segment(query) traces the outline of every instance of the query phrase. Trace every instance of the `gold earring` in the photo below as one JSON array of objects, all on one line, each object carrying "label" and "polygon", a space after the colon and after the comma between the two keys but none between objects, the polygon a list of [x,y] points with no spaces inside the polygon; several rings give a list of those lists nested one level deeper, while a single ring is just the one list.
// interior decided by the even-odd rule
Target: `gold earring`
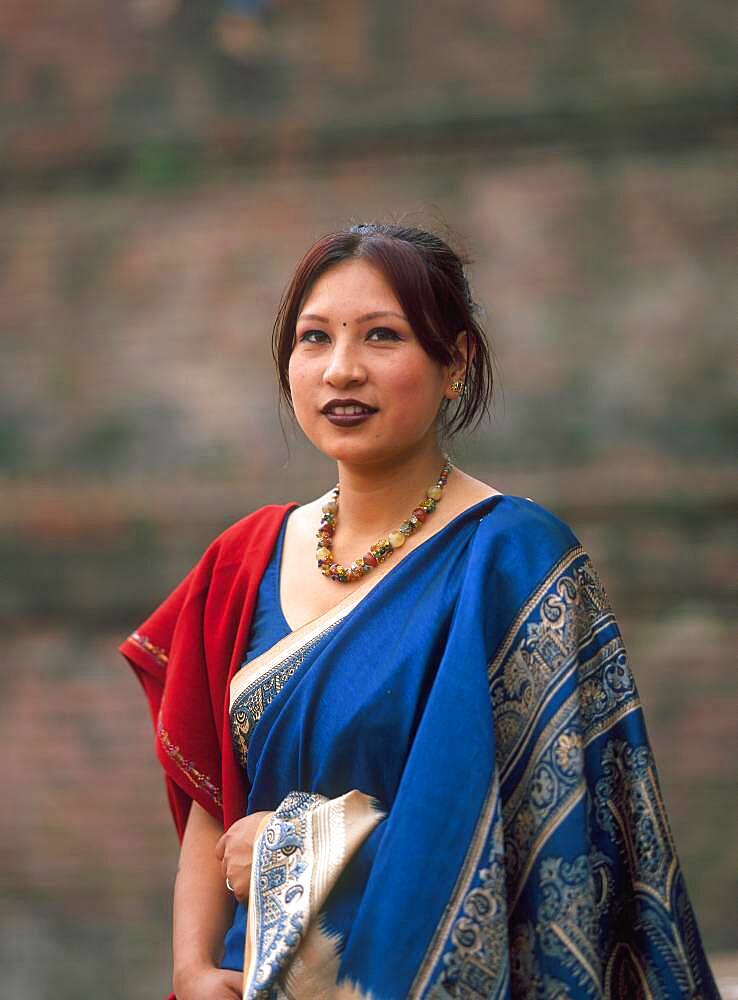
[{"label": "gold earring", "polygon": [[458,379],[453,381],[452,381],[448,388],[462,396],[464,389],[464,382]]}]

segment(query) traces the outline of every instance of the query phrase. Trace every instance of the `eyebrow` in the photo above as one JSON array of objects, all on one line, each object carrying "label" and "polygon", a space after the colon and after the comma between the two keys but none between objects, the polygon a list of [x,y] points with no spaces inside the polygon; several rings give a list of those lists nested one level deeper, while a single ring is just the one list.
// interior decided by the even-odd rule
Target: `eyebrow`
[{"label": "eyebrow", "polygon": [[[357,322],[360,323],[384,316],[394,316],[405,322],[408,322],[405,316],[396,312],[388,311],[377,311],[365,314],[357,318]],[[298,320],[312,320],[328,324],[329,320],[325,317],[315,314],[306,314],[299,315]]]}]

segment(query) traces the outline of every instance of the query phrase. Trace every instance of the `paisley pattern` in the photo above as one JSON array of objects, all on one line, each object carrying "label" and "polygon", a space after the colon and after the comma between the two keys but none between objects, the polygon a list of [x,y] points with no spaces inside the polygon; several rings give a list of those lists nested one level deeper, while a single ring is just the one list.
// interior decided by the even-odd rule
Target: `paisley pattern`
[{"label": "paisley pattern", "polygon": [[501,811],[494,820],[487,853],[453,906],[457,913],[432,985],[417,996],[475,999],[509,996],[524,999],[594,997],[615,1000],[676,1000],[681,997],[718,999],[709,971],[695,959],[696,924],[683,883],[624,645],[604,590],[586,554],[576,547],[561,560],[517,619],[488,670],[497,737],[495,783],[499,782]]},{"label": "paisley pattern", "polygon": [[628,656],[604,588],[587,555],[569,529],[545,510],[520,498],[494,497],[476,505],[412,552],[368,592],[296,631],[247,664],[230,683],[233,743],[250,782],[248,811],[278,809],[257,840],[247,918],[244,997],[367,1000],[548,1000],[718,1000],[676,856]]},{"label": "paisley pattern", "polygon": [[304,936],[309,905],[309,882],[303,879],[306,869],[306,851],[310,849],[308,836],[310,811],[328,800],[324,796],[293,792],[280,804],[255,845],[252,873],[252,884],[255,891],[250,897],[252,901],[249,914],[254,945],[251,967],[246,970],[245,994],[255,997],[267,997],[285,959],[294,952]]},{"label": "paisley pattern", "polygon": [[628,865],[630,881],[636,889],[649,893],[668,910],[671,894],[672,883],[678,867],[674,846],[663,803],[659,791],[652,755],[647,746],[633,746],[623,741],[612,740],[607,743],[601,757],[603,776],[596,782],[593,795],[597,820],[600,826],[617,843]]},{"label": "paisley pattern", "polygon": [[492,828],[484,866],[479,869],[476,884],[465,896],[461,913],[454,922],[450,936],[452,946],[443,957],[444,973],[427,996],[432,997],[443,996],[437,991],[442,987],[441,982],[453,986],[455,992],[445,995],[497,997],[505,996],[509,981],[509,969],[507,959],[507,910],[505,894],[505,862],[502,818],[498,808],[492,821]]},{"label": "paisley pattern", "polygon": [[[545,710],[556,690],[580,671],[583,684],[588,679],[586,675],[597,669],[600,650],[595,655],[595,662],[580,663],[580,655],[591,641],[614,621],[606,593],[593,567],[578,545],[566,555],[542,584],[515,621],[500,649],[488,667],[497,738],[498,763],[502,780],[515,763],[530,731]],[[593,701],[593,712],[598,708],[597,699],[608,696],[595,678],[590,684],[587,702]]]},{"label": "paisley pattern", "polygon": [[355,789],[338,798],[330,800],[322,795],[296,791],[289,793],[272,814],[256,838],[250,886],[248,932],[245,960],[243,996],[249,1000],[279,1000],[283,997],[309,997],[314,1000],[334,995],[341,935],[329,935],[319,926],[318,915],[337,879],[359,846],[384,816],[376,801]]}]

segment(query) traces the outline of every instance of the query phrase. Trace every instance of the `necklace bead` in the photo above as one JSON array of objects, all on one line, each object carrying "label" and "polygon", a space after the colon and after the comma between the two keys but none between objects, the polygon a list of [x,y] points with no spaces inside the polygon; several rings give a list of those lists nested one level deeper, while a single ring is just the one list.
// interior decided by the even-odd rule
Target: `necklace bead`
[{"label": "necklace bead", "polygon": [[340,485],[335,486],[332,498],[321,507],[322,515],[316,537],[318,542],[316,555],[318,567],[323,575],[338,582],[351,582],[360,579],[387,558],[393,551],[402,547],[409,536],[423,524],[428,514],[432,513],[443,496],[445,484],[453,466],[447,456],[435,484],[426,489],[424,498],[400,526],[375,542],[364,555],[359,557],[347,566],[336,562],[332,550],[333,537],[335,533]]}]

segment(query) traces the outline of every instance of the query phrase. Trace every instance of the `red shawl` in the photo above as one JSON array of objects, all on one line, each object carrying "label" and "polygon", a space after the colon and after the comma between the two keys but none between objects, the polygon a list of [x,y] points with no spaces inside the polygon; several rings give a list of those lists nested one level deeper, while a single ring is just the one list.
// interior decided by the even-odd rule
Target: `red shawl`
[{"label": "red shawl", "polygon": [[230,526],[211,543],[205,553],[164,602],[118,648],[137,674],[147,697],[156,733],[156,753],[164,770],[169,802],[180,841],[193,799],[227,827],[244,815],[247,791],[245,777],[231,747],[228,692],[231,679],[244,660],[258,588],[286,513],[297,503],[264,506]]}]

